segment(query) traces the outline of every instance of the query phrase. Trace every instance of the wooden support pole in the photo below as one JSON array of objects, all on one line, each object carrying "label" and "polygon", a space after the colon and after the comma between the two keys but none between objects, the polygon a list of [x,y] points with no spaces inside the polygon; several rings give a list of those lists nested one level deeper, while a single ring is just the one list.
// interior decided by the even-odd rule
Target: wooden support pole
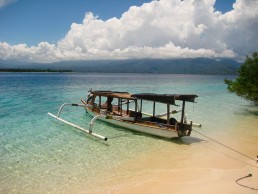
[{"label": "wooden support pole", "polygon": [[155,100],[153,103],[153,118],[155,115]]},{"label": "wooden support pole", "polygon": [[129,99],[127,99],[127,116],[129,113]]},{"label": "wooden support pole", "polygon": [[99,96],[99,109],[101,109],[101,96]]},{"label": "wooden support pole", "polygon": [[181,121],[181,125],[183,125],[184,116],[185,112],[185,101],[183,101],[182,110]]},{"label": "wooden support pole", "polygon": [[167,104],[167,123],[169,126],[170,116],[170,106],[171,105]]},{"label": "wooden support pole", "polygon": [[119,101],[118,103],[119,105],[118,104],[119,107],[120,115],[122,115],[122,99],[120,97],[118,101]]}]

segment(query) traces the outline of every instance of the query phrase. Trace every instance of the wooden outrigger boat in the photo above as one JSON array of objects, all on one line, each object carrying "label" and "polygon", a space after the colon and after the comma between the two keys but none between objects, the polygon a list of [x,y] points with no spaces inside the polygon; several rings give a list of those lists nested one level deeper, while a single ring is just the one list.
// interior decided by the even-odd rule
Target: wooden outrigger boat
[{"label": "wooden outrigger boat", "polygon": [[[63,104],[60,108],[57,116],[50,113],[47,114],[65,123],[101,139],[107,140],[107,138],[92,132],[92,126],[97,119],[125,128],[135,131],[157,136],[167,138],[176,138],[186,136],[190,136],[192,130],[193,122],[186,123],[185,108],[186,102],[195,102],[197,95],[173,94],[155,94],[151,93],[131,94],[126,92],[106,91],[94,91],[90,90],[88,94],[87,100],[81,100],[83,104]],[[64,120],[59,117],[62,110],[65,105],[81,106],[85,108],[86,112],[90,114],[93,118],[90,124],[89,130],[80,127],[74,124]],[[143,112],[143,106],[145,101],[152,102],[152,112],[151,114]],[[156,114],[157,110],[157,104],[161,104],[165,105],[166,109],[165,113],[160,114]],[[171,110],[171,106],[179,106],[175,103],[182,101],[181,111]],[[180,120],[176,120],[172,115],[173,114],[180,113]],[[201,126],[198,123],[197,126]]]}]

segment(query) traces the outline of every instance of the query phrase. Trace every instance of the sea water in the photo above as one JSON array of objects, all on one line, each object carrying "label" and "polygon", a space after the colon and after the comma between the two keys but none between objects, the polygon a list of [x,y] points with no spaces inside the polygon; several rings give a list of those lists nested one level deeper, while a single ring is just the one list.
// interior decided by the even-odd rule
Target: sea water
[{"label": "sea water", "polygon": [[[230,145],[242,152],[251,156],[257,155],[258,131],[258,109],[250,102],[228,92],[224,83],[225,78],[234,79],[234,76],[202,75],[127,74],[97,74],[61,73],[0,73],[0,193],[86,193],[97,192],[102,186],[116,184],[127,179],[127,178],[149,173],[151,171],[161,171],[188,165],[190,156],[206,154],[201,150],[203,137],[193,131],[190,137],[186,137],[179,140],[167,140],[133,132],[101,122],[96,122],[93,129],[97,133],[108,137],[108,141],[104,142],[94,138],[60,122],[47,115],[48,111],[55,114],[63,103],[80,103],[80,98],[85,99],[88,89],[126,91],[132,93],[166,93],[195,94],[199,96],[196,103],[186,103],[187,119],[202,124],[202,129],[193,129]],[[61,117],[82,127],[88,128],[91,117],[80,107],[65,107]],[[147,157],[157,152],[157,158],[153,157],[147,164],[133,166],[142,161],[142,156]],[[181,107],[172,107],[177,110]],[[151,104],[147,109],[152,109]]]}]

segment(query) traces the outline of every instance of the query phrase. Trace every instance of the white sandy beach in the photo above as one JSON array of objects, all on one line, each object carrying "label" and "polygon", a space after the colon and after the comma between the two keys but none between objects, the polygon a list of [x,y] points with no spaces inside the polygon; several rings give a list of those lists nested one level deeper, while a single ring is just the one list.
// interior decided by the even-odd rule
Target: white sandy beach
[{"label": "white sandy beach", "polygon": [[[227,170],[207,168],[183,169],[169,172],[157,173],[135,178],[129,181],[129,183],[122,186],[116,191],[111,192],[114,193],[120,194],[141,193],[152,194],[159,193],[167,194],[174,193],[186,194],[189,193],[226,193],[224,194],[233,193],[257,193],[257,191],[252,190],[240,186],[235,183],[235,180],[242,176],[247,175],[250,171],[254,172],[254,169],[250,169],[249,167],[243,167],[243,168]],[[257,169],[254,176],[245,180],[241,181],[242,184],[248,185],[252,187],[258,187],[258,183],[257,182],[258,178],[257,173]]]},{"label": "white sandy beach", "polygon": [[[249,159],[213,142],[206,141],[190,146],[194,149],[198,149],[197,153],[192,152],[189,156],[189,160],[185,159],[185,154],[182,155],[182,160],[175,160],[175,158],[166,151],[162,152],[158,151],[144,154],[138,158],[135,162],[132,162],[122,168],[132,172],[134,176],[121,180],[117,180],[116,185],[112,182],[109,186],[105,186],[101,189],[93,192],[101,193],[124,194],[140,193],[141,194],[154,194],[159,193],[163,194],[178,193],[182,194],[195,193],[214,193],[226,194],[257,193],[258,191],[243,187],[237,184],[236,180],[249,174],[253,176],[239,181],[243,185],[258,189],[258,164],[253,160],[249,160]],[[247,154],[252,155],[258,154],[253,146],[253,150]],[[136,176],[134,175],[138,173],[134,173],[138,171],[140,173]]]}]

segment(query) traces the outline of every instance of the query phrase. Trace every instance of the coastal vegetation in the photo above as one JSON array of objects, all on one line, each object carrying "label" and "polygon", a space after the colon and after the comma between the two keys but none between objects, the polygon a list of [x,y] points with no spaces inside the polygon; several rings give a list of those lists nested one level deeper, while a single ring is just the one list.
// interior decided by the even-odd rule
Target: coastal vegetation
[{"label": "coastal vegetation", "polygon": [[251,57],[247,56],[245,62],[240,67],[237,72],[238,72],[238,76],[235,80],[231,80],[225,79],[225,83],[229,86],[228,87],[229,92],[233,92],[237,94],[239,96],[252,101],[258,104],[258,53],[254,52]]}]

